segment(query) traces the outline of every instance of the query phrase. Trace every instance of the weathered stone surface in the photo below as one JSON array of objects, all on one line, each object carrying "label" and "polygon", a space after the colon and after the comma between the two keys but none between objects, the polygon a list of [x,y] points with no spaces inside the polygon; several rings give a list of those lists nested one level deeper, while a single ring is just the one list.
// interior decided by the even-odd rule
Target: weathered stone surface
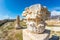
[{"label": "weathered stone surface", "polygon": [[34,22],[29,22],[27,25],[27,29],[30,31],[37,33],[41,33],[44,32],[45,28],[45,25],[41,23],[36,27],[36,23]]},{"label": "weathered stone surface", "polygon": [[25,9],[25,12],[24,10],[22,15],[26,17],[26,19],[29,18],[36,18],[37,15],[39,18],[43,17],[43,19],[48,18],[46,17],[50,17],[50,13],[45,6],[43,6],[40,4],[34,4],[36,5],[31,5],[31,6]]},{"label": "weathered stone surface", "polygon": [[46,7],[41,5],[42,4],[36,4],[34,5],[33,5],[25,9],[25,11],[23,11],[23,16],[25,17],[27,26],[27,29],[36,33],[43,33],[45,29],[45,20],[49,18],[50,16],[50,14]]},{"label": "weathered stone surface", "polygon": [[19,14],[16,19],[15,28],[19,28],[17,29],[21,28],[20,23],[20,19]]},{"label": "weathered stone surface", "polygon": [[41,34],[37,34],[29,31],[30,30],[25,29],[24,31],[23,29],[23,40],[49,40],[50,31],[49,30],[45,30],[45,32]]}]

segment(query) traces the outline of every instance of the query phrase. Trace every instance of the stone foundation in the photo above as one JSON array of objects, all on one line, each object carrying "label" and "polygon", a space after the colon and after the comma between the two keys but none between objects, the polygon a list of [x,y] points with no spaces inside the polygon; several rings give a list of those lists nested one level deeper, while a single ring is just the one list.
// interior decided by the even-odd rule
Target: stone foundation
[{"label": "stone foundation", "polygon": [[41,34],[39,34],[33,33],[29,31],[26,29],[24,29],[23,32],[23,40],[49,40],[50,31],[49,30],[45,30],[45,32]]}]

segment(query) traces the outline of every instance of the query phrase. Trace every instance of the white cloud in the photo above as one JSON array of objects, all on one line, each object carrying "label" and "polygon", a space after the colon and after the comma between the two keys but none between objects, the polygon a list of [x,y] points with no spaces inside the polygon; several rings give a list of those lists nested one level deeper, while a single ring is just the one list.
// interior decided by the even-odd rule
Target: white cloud
[{"label": "white cloud", "polygon": [[60,7],[55,7],[51,9],[51,14],[52,16],[59,15],[60,15]]},{"label": "white cloud", "polygon": [[0,20],[7,19],[14,19],[14,18],[8,15],[0,15]]},{"label": "white cloud", "polygon": [[60,10],[60,7],[54,7],[53,10]]},{"label": "white cloud", "polygon": [[59,15],[60,15],[60,11],[53,10],[52,12],[51,10],[51,14],[52,16]]},{"label": "white cloud", "polygon": [[3,18],[8,19],[9,17],[10,16],[7,15],[3,16]]}]

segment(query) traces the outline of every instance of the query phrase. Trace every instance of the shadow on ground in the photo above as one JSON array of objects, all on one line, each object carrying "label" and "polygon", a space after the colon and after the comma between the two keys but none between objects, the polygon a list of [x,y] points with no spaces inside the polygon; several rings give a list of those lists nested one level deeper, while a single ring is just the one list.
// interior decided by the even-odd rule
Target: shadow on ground
[{"label": "shadow on ground", "polygon": [[60,37],[56,35],[52,35],[52,37],[48,40],[60,40]]},{"label": "shadow on ground", "polygon": [[26,29],[28,27],[22,27],[20,28],[18,27],[16,28],[17,30],[22,29]]}]

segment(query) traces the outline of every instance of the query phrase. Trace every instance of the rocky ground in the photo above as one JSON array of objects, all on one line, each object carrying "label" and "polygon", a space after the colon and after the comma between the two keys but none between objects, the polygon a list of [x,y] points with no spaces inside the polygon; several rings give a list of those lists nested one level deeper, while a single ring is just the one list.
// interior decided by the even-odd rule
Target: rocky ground
[{"label": "rocky ground", "polygon": [[[22,36],[23,32],[22,34],[22,29],[17,29],[13,28],[15,27],[15,22],[8,22],[4,24],[5,25],[0,26],[0,40],[23,40]],[[60,38],[60,32],[56,32],[56,34],[55,33],[54,31],[51,31],[51,35],[50,40],[52,40],[54,37],[54,40],[55,40],[56,37],[58,39],[59,36]],[[22,22],[20,22],[20,23],[22,27],[26,27],[26,24]],[[55,35],[57,34],[59,35]],[[52,35],[53,35],[53,36],[52,37]]]},{"label": "rocky ground", "polygon": [[17,29],[14,28],[14,22],[8,22],[6,23],[2,26],[0,28],[0,40],[23,40],[22,37],[22,29],[17,30]]}]

